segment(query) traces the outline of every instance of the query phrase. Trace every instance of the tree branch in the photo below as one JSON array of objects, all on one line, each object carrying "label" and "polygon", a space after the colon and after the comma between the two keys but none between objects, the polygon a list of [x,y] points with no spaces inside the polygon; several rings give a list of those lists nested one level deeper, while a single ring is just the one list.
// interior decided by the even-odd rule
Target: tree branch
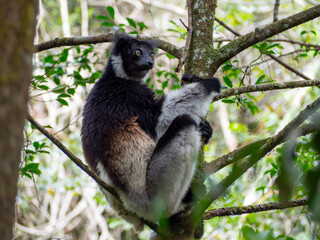
[{"label": "tree branch", "polygon": [[218,209],[214,209],[204,213],[204,217],[203,215],[204,220],[208,220],[214,218],[214,217],[231,216],[244,214],[261,212],[264,211],[277,210],[291,208],[301,206],[303,206],[307,204],[307,199],[297,199],[299,200],[295,200],[284,202],[273,202],[265,204],[251,205],[247,206],[235,207],[222,208]]},{"label": "tree branch", "polygon": [[274,22],[278,21],[279,10],[280,0],[275,0],[274,8],[274,12],[273,21]]},{"label": "tree branch", "polygon": [[[223,155],[210,162],[205,164],[203,168],[204,176],[208,176],[231,164],[236,162],[250,155],[255,151],[258,149],[270,139],[270,138],[271,137],[259,140],[238,148],[233,151]],[[313,132],[318,131],[320,130],[320,128],[319,124],[304,124],[300,126],[299,125],[298,130],[297,137],[304,136]],[[278,144],[284,143],[286,139],[285,138],[283,141]]]},{"label": "tree branch", "polygon": [[[88,44],[95,44],[100,43],[111,42],[113,38],[114,34],[115,33],[107,33],[109,34],[95,36],[75,37],[60,38],[56,38],[52,40],[35,45],[34,44],[35,52],[39,52],[50,49],[65,46],[72,46]],[[157,47],[169,53],[179,59],[181,58],[182,53],[182,49],[168,42],[154,38],[147,37],[139,35],[135,35],[138,39],[143,40],[153,40],[157,45]]]},{"label": "tree branch", "polygon": [[[298,41],[290,39],[286,39],[280,38],[281,39],[275,38],[271,38],[273,39],[266,39],[263,41],[268,42],[285,42],[293,44],[295,44],[303,46],[310,48],[310,47],[315,49],[313,50],[320,50],[320,45],[309,43]],[[235,39],[214,39],[213,42],[230,42],[234,40]]]},{"label": "tree branch", "polygon": [[267,91],[283,89],[289,89],[303,87],[309,87],[316,86],[320,87],[320,80],[311,80],[309,81],[290,81],[282,83],[269,83],[256,85],[252,85],[240,87],[233,88],[225,90],[219,95],[218,95],[213,98],[213,102],[232,96],[241,94],[245,93],[263,91]]},{"label": "tree branch", "polygon": [[187,0],[188,14],[188,21],[187,32],[187,36],[185,46],[182,50],[182,55],[179,61],[179,63],[175,70],[176,72],[180,72],[180,70],[184,64],[186,60],[187,55],[188,55],[191,39],[193,30],[192,23],[192,11],[191,0]]},{"label": "tree branch", "polygon": [[309,105],[303,110],[288,124],[277,134],[275,136],[271,137],[258,149],[244,161],[234,165],[233,169],[230,175],[229,175],[214,187],[210,189],[209,193],[197,204],[193,211],[193,215],[197,220],[210,205],[213,201],[220,197],[238,178],[261,159],[269,152],[278,145],[284,141],[286,137],[288,137],[290,133],[296,129],[311,115],[320,107],[320,98],[319,98]]},{"label": "tree branch", "polygon": [[256,28],[254,32],[249,33],[232,41],[219,49],[215,49],[213,52],[213,59],[215,60],[212,64],[212,66],[216,72],[220,65],[231,58],[235,56],[247,48],[257,43],[275,35],[294,27],[301,24],[309,21],[320,16],[320,4],[313,7],[286,18],[280,20],[276,22],[272,23],[260,28]]},{"label": "tree branch", "polygon": [[104,189],[110,193],[118,199],[118,195],[112,187],[104,182],[100,177],[85,164],[84,164],[82,160],[77,157],[69,150],[55,137],[44,128],[29,114],[28,113],[26,119],[36,128],[44,135],[53,143],[64,153],[69,157],[71,161],[72,161],[85,172],[92,178]]}]

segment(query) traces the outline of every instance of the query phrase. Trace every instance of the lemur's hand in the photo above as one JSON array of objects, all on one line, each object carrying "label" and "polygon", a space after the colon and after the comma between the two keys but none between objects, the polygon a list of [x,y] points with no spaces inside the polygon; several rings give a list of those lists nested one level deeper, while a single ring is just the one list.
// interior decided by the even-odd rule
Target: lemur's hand
[{"label": "lemur's hand", "polygon": [[207,144],[212,136],[213,130],[210,124],[207,120],[203,121],[199,124],[199,126],[202,137],[204,140],[204,144]]}]

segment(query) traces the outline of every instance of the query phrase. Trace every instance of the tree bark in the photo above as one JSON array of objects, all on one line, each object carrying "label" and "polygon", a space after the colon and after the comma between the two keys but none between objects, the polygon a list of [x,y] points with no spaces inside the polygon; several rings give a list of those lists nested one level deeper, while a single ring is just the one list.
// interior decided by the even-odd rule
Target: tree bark
[{"label": "tree bark", "polygon": [[0,20],[1,24],[0,37],[1,54],[0,65],[0,124],[1,128],[0,135],[0,157],[1,161],[0,176],[0,235],[2,240],[13,239],[13,230],[15,207],[15,200],[17,192],[17,186],[21,148],[23,141],[23,129],[25,117],[27,110],[28,85],[32,74],[32,62],[33,44],[35,25],[35,19],[37,11],[38,0],[0,0]]}]

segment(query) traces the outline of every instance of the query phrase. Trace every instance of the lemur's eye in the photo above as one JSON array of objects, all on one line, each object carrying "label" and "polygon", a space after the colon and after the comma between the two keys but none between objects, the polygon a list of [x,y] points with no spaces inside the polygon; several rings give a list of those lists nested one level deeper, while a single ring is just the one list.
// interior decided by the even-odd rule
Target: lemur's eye
[{"label": "lemur's eye", "polygon": [[151,60],[152,59],[154,59],[154,54],[152,52],[150,55]]},{"label": "lemur's eye", "polygon": [[136,50],[136,52],[135,52],[137,56],[140,56],[141,55],[141,51],[140,50]]}]

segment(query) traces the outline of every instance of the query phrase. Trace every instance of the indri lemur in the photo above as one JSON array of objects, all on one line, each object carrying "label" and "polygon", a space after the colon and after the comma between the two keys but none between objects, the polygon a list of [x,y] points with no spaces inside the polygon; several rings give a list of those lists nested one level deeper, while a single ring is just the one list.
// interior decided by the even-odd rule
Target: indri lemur
[{"label": "indri lemur", "polygon": [[183,80],[191,83],[178,90],[171,91],[161,98],[156,98],[155,93],[148,86],[143,83],[147,73],[154,66],[154,47],[152,41],[140,41],[125,35],[118,35],[114,41],[114,47],[109,59],[106,69],[89,94],[83,112],[82,141],[85,158],[89,165],[99,176],[116,190],[123,204],[123,208],[116,198],[104,191],[107,198],[118,214],[139,228],[143,226],[138,217],[155,222],[159,218],[154,212],[160,212],[168,217],[182,210],[182,201],[187,192],[195,170],[202,137],[212,130],[209,124],[204,124],[202,120],[207,114],[212,98],[220,92],[220,82],[217,78],[201,79],[192,75],[184,75]]}]

